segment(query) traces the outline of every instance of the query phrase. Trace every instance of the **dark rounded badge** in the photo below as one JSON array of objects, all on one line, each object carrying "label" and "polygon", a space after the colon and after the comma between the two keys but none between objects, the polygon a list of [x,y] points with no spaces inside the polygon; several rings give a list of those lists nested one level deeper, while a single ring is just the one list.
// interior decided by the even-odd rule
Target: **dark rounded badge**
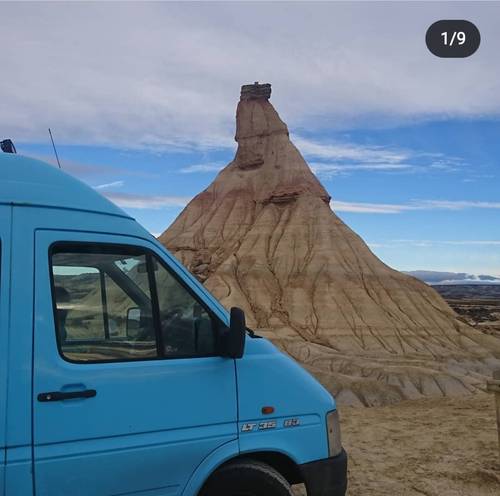
[{"label": "dark rounded badge", "polygon": [[481,39],[480,33],[478,29],[472,22],[465,20],[441,20],[432,24],[428,29],[426,35],[426,44],[430,52],[438,57],[447,58],[463,58],[468,57],[477,51],[480,45]]}]

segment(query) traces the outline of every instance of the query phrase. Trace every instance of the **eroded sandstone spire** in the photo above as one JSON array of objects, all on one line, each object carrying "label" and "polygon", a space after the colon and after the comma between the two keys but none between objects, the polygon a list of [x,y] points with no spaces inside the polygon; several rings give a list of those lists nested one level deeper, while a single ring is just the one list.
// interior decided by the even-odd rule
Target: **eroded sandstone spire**
[{"label": "eroded sandstone spire", "polygon": [[475,331],[460,320],[436,292],[420,281],[391,269],[379,260],[361,239],[331,211],[329,195],[290,140],[287,127],[269,101],[270,85],[244,85],[236,116],[236,139],[238,147],[234,160],[223,169],[209,187],[195,197],[159,239],[172,252],[228,307],[236,305],[245,309],[249,325],[268,337],[309,368],[347,403],[377,404],[406,398],[465,393],[476,390],[500,354],[500,341]]}]

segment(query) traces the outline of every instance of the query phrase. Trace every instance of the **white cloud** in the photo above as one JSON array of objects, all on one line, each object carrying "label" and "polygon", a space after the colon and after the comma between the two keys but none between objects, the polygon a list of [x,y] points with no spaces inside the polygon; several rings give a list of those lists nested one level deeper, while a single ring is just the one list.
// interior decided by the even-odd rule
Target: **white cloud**
[{"label": "white cloud", "polygon": [[453,241],[443,241],[441,242],[445,244],[458,245],[467,245],[488,246],[500,246],[500,240],[455,240]]},{"label": "white cloud", "polygon": [[309,162],[309,165],[312,171],[317,175],[321,177],[327,177],[348,172],[371,171],[403,171],[407,172],[416,170],[414,165],[403,163],[391,163],[387,164],[382,163],[374,164],[367,163],[347,164],[328,163],[316,162]]},{"label": "white cloud", "polygon": [[126,193],[105,192],[104,195],[119,206],[123,208],[144,209],[157,209],[175,207],[185,207],[191,199],[190,197],[167,196],[155,195],[142,195]]},{"label": "white cloud", "polygon": [[391,243],[404,244],[410,244],[414,246],[422,246],[443,245],[441,244],[450,245],[465,246],[469,245],[476,246],[500,246],[500,240],[423,240],[401,239],[391,240]]},{"label": "white cloud", "polygon": [[410,158],[409,152],[396,150],[392,150],[382,147],[368,147],[356,144],[346,143],[323,143],[297,136],[292,136],[292,140],[297,147],[305,156],[325,159],[344,160],[351,160],[376,164],[398,164]]},{"label": "white cloud", "polygon": [[471,201],[458,201],[436,200],[419,200],[421,201],[415,202],[415,206],[420,209],[441,210],[451,210],[480,209],[500,209],[500,202]]},{"label": "white cloud", "polygon": [[[234,111],[241,84],[259,80],[273,83],[273,102],[285,119],[297,129],[363,127],[395,122],[454,117],[499,116],[500,96],[496,83],[500,78],[500,64],[496,64],[500,33],[497,21],[500,16],[500,3],[426,3],[291,3],[286,5],[267,3],[174,3],[170,2],[124,3],[2,3],[2,23],[0,45],[8,48],[2,56],[0,125],[3,133],[19,142],[45,142],[49,125],[56,131],[58,144],[80,144],[159,148],[186,147],[234,147]],[[485,41],[476,54],[465,60],[443,60],[430,55],[423,42],[427,27],[438,18],[471,18],[476,22]],[[357,155],[355,150],[314,149],[308,150],[330,160],[332,154]],[[372,163],[394,163],[380,158]],[[378,155],[377,150],[369,149],[364,152]]]},{"label": "white cloud", "polygon": [[469,209],[500,209],[500,202],[463,201],[427,200],[415,200],[408,203],[398,204],[367,203],[359,202],[348,202],[336,200],[332,200],[331,205],[333,210],[339,212],[364,213],[391,214],[397,214],[409,211],[434,210],[446,210],[457,211]]},{"label": "white cloud", "polygon": [[124,181],[122,180],[117,180],[119,181],[115,181],[108,183],[102,184],[95,186],[96,187],[94,188],[99,190],[112,188],[121,187],[124,185]]},{"label": "white cloud", "polygon": [[336,212],[365,213],[392,214],[398,214],[408,209],[408,206],[397,204],[384,204],[372,203],[352,202],[348,202],[336,200],[331,200],[332,209]]},{"label": "white cloud", "polygon": [[[447,156],[441,153],[430,153],[413,150],[392,149],[388,147],[370,147],[355,143],[332,143],[320,142],[295,135],[292,139],[304,156],[309,159],[309,164],[314,173],[325,178],[340,174],[363,171],[406,172],[418,172],[425,173],[430,171],[453,172],[463,169],[464,162],[460,157]],[[318,159],[322,161],[313,160]]]},{"label": "white cloud", "polygon": [[374,249],[391,247],[391,245],[386,243],[372,243],[368,242],[367,245],[371,248],[369,249]]},{"label": "white cloud", "polygon": [[200,173],[219,171],[224,168],[226,164],[219,162],[211,162],[209,163],[195,164],[181,168],[179,172],[184,173],[197,173],[202,172]]}]

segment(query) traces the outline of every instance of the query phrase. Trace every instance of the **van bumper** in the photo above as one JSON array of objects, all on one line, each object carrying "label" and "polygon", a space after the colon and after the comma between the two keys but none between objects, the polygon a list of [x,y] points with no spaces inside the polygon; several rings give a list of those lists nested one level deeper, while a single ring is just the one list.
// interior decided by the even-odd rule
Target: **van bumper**
[{"label": "van bumper", "polygon": [[302,475],[307,491],[307,496],[345,496],[347,488],[347,454],[343,449],[342,452],[337,456],[308,463],[300,465]]}]

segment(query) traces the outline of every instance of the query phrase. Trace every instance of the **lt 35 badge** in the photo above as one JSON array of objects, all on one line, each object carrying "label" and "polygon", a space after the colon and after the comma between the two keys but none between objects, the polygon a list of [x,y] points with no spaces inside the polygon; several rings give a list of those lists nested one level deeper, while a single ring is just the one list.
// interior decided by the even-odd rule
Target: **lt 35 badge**
[{"label": "lt 35 badge", "polygon": [[[277,420],[268,420],[270,421],[265,421],[257,423],[244,423],[241,428],[241,432],[247,432],[276,429],[277,425]],[[286,428],[295,427],[301,424],[298,418],[291,418],[283,420],[283,427]]]}]

